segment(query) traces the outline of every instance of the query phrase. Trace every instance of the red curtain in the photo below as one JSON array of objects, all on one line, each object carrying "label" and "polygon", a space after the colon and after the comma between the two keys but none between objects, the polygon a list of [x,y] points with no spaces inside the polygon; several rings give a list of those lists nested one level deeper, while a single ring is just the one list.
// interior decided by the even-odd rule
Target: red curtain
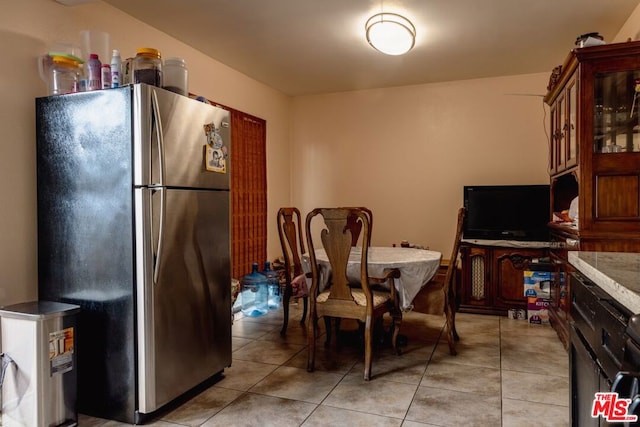
[{"label": "red curtain", "polygon": [[252,263],[257,262],[261,271],[266,257],[267,238],[266,161],[266,121],[239,111],[226,107],[231,113],[231,214],[232,273],[232,277],[239,279],[250,272]]}]

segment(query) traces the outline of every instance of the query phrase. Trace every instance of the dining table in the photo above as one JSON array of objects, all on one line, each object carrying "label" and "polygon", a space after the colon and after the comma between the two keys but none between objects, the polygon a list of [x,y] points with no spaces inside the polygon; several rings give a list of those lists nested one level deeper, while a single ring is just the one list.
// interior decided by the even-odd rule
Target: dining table
[{"label": "dining table", "polygon": [[[397,268],[400,272],[400,277],[394,279],[394,285],[399,295],[400,308],[404,311],[410,311],[413,307],[412,301],[420,291],[436,274],[442,258],[442,254],[436,251],[416,248],[369,246],[367,255],[368,275],[372,277],[383,277],[385,269]],[[360,281],[360,267],[362,251],[361,246],[355,246],[351,248],[347,269],[347,280],[355,282]],[[315,249],[316,258],[320,275],[320,290],[325,289],[330,280],[331,270],[329,261],[324,249]],[[303,269],[306,273],[310,271],[309,255],[305,254],[302,259]]]}]

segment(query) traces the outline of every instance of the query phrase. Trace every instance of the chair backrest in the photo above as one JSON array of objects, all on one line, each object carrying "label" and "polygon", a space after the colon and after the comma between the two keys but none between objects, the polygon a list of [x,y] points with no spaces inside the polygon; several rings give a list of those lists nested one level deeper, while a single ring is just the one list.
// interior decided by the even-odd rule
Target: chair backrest
[{"label": "chair backrest", "polygon": [[331,267],[331,276],[328,288],[330,292],[328,302],[337,302],[346,305],[350,300],[356,306],[351,293],[352,288],[347,277],[347,267],[352,248],[352,236],[350,228],[348,227],[349,217],[354,217],[357,221],[361,222],[363,234],[363,243],[360,256],[360,271],[361,289],[366,299],[367,310],[372,310],[372,294],[368,284],[368,269],[367,265],[368,249],[370,242],[370,228],[368,214],[360,208],[316,208],[307,215],[305,228],[312,274],[312,282],[310,293],[312,300],[317,294],[320,281],[319,271],[316,258],[316,248],[312,234],[312,222],[317,215],[321,216],[324,222],[320,234],[322,243]]},{"label": "chair backrest", "polygon": [[446,274],[444,283],[445,287],[449,288],[453,286],[453,279],[456,266],[456,262],[458,255],[460,244],[462,238],[462,234],[465,211],[464,207],[460,207],[458,211],[457,225],[455,238],[450,259],[448,268]]},{"label": "chair backrest", "polygon": [[[353,214],[349,216],[347,225],[351,231],[352,235],[352,246],[356,246],[361,232],[363,227],[362,222],[358,220],[358,216]],[[358,209],[365,213],[368,219],[369,223],[369,241],[371,240],[371,236],[373,220],[372,211],[365,207],[343,207],[346,209]]]},{"label": "chair backrest", "polygon": [[301,261],[301,254],[306,253],[303,237],[302,221],[300,211],[294,207],[284,207],[279,209],[277,216],[278,232],[283,254],[285,266],[285,276],[287,283],[291,283],[293,279],[303,273]]}]

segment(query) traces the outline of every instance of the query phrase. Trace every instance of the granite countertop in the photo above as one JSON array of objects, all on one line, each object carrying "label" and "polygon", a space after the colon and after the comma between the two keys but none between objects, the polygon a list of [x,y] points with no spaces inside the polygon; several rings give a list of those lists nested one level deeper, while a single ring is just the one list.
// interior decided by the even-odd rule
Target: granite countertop
[{"label": "granite countertop", "polygon": [[640,313],[640,253],[600,252],[568,251],[568,262],[575,267],[579,272],[599,286],[621,304],[635,314]]}]

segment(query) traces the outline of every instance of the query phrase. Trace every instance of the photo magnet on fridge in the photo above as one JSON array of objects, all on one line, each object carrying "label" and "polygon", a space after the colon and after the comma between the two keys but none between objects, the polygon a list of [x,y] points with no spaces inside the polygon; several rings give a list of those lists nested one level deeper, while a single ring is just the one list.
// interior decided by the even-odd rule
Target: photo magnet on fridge
[{"label": "photo magnet on fridge", "polygon": [[207,143],[204,147],[205,149],[204,153],[205,169],[208,171],[222,173],[226,173],[226,161],[228,156],[228,152],[218,128],[216,128],[214,123],[204,124],[204,131],[207,139]]}]

